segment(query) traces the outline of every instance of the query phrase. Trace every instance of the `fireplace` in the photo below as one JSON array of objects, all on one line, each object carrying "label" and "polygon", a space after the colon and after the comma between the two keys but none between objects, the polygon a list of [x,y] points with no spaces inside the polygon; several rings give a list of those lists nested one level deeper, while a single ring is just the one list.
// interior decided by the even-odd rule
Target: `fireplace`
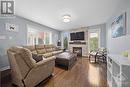
[{"label": "fireplace", "polygon": [[82,47],[73,47],[73,53],[77,53],[77,56],[82,56]]}]

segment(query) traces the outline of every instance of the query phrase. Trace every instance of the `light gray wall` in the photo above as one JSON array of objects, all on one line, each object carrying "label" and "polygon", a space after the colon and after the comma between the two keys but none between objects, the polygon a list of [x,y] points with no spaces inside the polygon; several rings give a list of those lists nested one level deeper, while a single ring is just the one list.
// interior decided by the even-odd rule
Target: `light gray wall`
[{"label": "light gray wall", "polygon": [[106,24],[104,23],[105,24],[100,24],[87,27],[89,29],[100,29],[100,47],[106,47]]},{"label": "light gray wall", "polygon": [[[128,50],[130,50],[130,0],[121,0],[121,2],[117,9],[109,20],[108,19],[107,26],[107,45],[109,53],[114,54],[119,54],[123,51]],[[114,19],[116,17],[122,14],[122,13],[126,12],[127,14],[127,35],[125,36],[120,37],[116,38],[112,38],[111,35],[111,30],[110,25]]]},{"label": "light gray wall", "polygon": [[[52,32],[52,40],[53,44],[55,44],[56,45],[59,38],[59,31],[53,29],[40,24],[24,18],[17,16],[13,18],[0,18],[0,36],[4,36],[7,38],[5,39],[0,39],[0,68],[5,66],[9,65],[8,60],[8,58],[6,52],[9,47],[19,45],[26,45],[27,43],[27,25],[29,25],[33,27],[42,31],[47,31]],[[17,32],[11,32],[6,30],[5,27],[5,23],[8,23],[18,25],[18,27],[19,31]],[[10,40],[9,38],[11,35],[12,39]]]}]

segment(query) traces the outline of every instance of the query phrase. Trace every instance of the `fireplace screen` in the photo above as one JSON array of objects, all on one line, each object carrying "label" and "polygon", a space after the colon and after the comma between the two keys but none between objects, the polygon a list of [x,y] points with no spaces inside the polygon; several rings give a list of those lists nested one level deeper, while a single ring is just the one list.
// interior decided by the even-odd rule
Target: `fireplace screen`
[{"label": "fireplace screen", "polygon": [[77,53],[77,56],[82,56],[82,47],[73,47],[73,53]]}]

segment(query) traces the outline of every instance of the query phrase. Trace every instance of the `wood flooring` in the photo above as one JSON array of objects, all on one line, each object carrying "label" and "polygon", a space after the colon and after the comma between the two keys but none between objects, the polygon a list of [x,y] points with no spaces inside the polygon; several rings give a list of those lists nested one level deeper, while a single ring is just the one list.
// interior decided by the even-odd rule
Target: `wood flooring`
[{"label": "wood flooring", "polygon": [[80,58],[77,62],[72,68],[73,69],[71,69],[67,71],[63,69],[56,67],[55,68],[54,72],[54,76],[53,76],[45,82],[40,83],[37,87],[107,87],[107,81],[106,64],[102,63],[96,64],[88,62],[90,61],[86,58]]}]

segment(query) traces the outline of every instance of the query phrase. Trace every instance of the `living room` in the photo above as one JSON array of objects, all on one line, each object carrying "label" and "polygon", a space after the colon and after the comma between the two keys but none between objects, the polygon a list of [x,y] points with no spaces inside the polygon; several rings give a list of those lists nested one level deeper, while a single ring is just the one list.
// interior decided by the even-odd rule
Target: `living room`
[{"label": "living room", "polygon": [[130,87],[130,49],[130,26],[129,22],[130,18],[130,0],[98,0],[100,1],[92,0],[78,0],[76,1],[72,0],[68,1],[62,0],[56,0],[52,1],[48,0],[38,0],[40,1],[32,0],[1,0],[0,3],[0,53],[0,87]]}]

